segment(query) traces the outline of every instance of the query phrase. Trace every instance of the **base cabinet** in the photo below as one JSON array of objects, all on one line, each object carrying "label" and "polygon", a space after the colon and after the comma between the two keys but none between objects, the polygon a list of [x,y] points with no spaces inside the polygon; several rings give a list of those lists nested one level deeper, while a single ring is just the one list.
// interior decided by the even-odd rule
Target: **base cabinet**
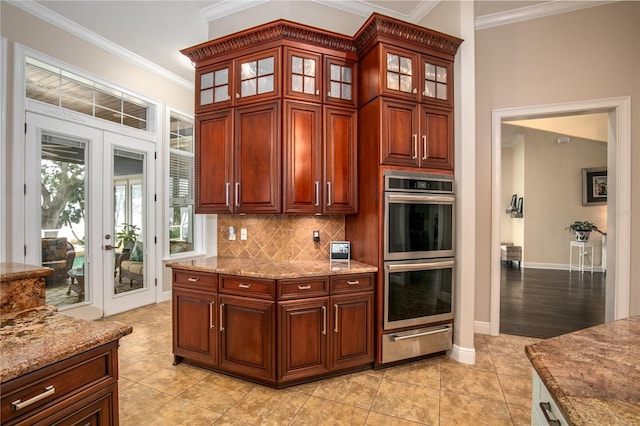
[{"label": "base cabinet", "polygon": [[532,387],[532,393],[531,424],[534,426],[544,426],[548,425],[567,426],[568,424],[546,387],[540,378],[536,371],[533,372]]},{"label": "base cabinet", "polygon": [[[320,277],[280,280],[276,281],[199,272],[191,274],[181,271],[173,273],[173,350],[176,363],[186,359],[207,367],[267,384],[278,386],[311,380],[337,372],[359,368],[373,364],[373,274],[359,274],[339,277]],[[210,283],[217,283],[219,288],[212,287]]]}]

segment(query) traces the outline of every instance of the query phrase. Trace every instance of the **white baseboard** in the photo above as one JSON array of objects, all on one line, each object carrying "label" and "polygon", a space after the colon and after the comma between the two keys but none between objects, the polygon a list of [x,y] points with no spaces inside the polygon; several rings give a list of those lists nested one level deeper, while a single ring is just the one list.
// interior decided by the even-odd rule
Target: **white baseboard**
[{"label": "white baseboard", "polygon": [[[570,264],[541,263],[535,262],[522,262],[521,268],[538,269],[557,270],[563,270],[568,271]],[[602,272],[604,271],[601,265],[594,265],[594,272]],[[574,263],[574,271],[576,265]]]},{"label": "white baseboard", "polygon": [[458,346],[454,344],[451,350],[448,351],[448,356],[457,361],[466,364],[470,364],[472,365],[476,363],[476,353],[475,348],[466,348]]},{"label": "white baseboard", "polygon": [[170,300],[172,299],[172,291],[170,290],[168,291],[163,291],[160,295],[156,303],[158,303]]},{"label": "white baseboard", "polygon": [[479,321],[475,321],[474,324],[474,333],[486,335],[489,335],[491,327],[489,322]]}]

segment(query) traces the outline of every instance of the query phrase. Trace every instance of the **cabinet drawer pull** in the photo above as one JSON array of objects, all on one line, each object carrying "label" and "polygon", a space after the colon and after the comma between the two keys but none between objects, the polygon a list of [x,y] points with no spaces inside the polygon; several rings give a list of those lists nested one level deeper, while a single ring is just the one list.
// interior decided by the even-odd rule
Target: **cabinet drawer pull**
[{"label": "cabinet drawer pull", "polygon": [[360,284],[359,280],[352,281],[348,280],[350,281],[347,281],[347,285],[351,286],[352,285],[358,285]]},{"label": "cabinet drawer pull", "polygon": [[222,332],[224,331],[223,315],[224,309],[225,304],[221,304],[219,308],[220,311],[219,316],[219,331]]},{"label": "cabinet drawer pull", "polygon": [[323,327],[322,334],[325,335],[326,335],[327,325],[327,308],[324,306],[322,306],[323,316]]},{"label": "cabinet drawer pull", "polygon": [[27,400],[23,402],[19,399],[12,402],[11,404],[14,411],[17,411],[52,395],[55,393],[55,388],[52,384],[44,388],[44,392]]},{"label": "cabinet drawer pull", "polygon": [[550,426],[560,426],[561,422],[560,421],[556,419],[552,419],[549,414],[550,412],[551,414],[551,406],[549,402],[540,402],[539,404],[545,418]]},{"label": "cabinet drawer pull", "polygon": [[238,288],[249,289],[251,288],[251,284],[246,284],[240,283]]},{"label": "cabinet drawer pull", "polygon": [[192,282],[197,282],[200,280],[197,278],[189,277],[187,280],[187,281]]},{"label": "cabinet drawer pull", "polygon": [[240,98],[240,94],[238,93],[236,93],[236,99],[239,99]]},{"label": "cabinet drawer pull", "polygon": [[338,323],[339,319],[339,308],[337,304],[334,304],[334,311],[335,315],[334,322],[334,332],[337,333],[338,333],[339,329]]},{"label": "cabinet drawer pull", "polygon": [[311,285],[307,285],[301,286],[303,285],[298,285],[298,289],[301,290],[309,290],[311,289]]}]

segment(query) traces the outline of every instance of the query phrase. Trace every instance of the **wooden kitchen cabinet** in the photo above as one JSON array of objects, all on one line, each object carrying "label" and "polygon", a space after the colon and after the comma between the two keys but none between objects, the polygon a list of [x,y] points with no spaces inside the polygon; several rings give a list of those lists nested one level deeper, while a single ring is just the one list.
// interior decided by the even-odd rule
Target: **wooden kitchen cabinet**
[{"label": "wooden kitchen cabinet", "polygon": [[382,98],[381,103],[381,125],[382,129],[381,142],[381,164],[423,168],[435,168],[447,170],[453,170],[453,114],[451,110],[402,101]]},{"label": "wooden kitchen cabinet", "polygon": [[276,363],[275,344],[275,302],[235,296],[220,295],[219,300],[220,304],[219,308],[220,316],[219,326],[220,342],[220,355],[219,364],[221,369],[228,372],[235,373],[271,383],[275,382]]},{"label": "wooden kitchen cabinet", "polygon": [[331,325],[332,334],[331,345],[331,368],[335,370],[349,368],[363,365],[373,362],[373,292],[332,296],[331,301],[332,306]]},{"label": "wooden kitchen cabinet", "polygon": [[233,110],[227,109],[197,116],[195,128],[195,186],[196,190],[195,199],[195,212],[212,214],[217,213],[233,213],[233,194],[231,186],[234,180]]},{"label": "wooden kitchen cabinet", "polygon": [[285,62],[284,60],[285,85],[284,96],[287,98],[319,103],[322,99],[321,93],[322,89],[322,55],[305,50],[285,46],[284,51]]},{"label": "wooden kitchen cabinet", "polygon": [[281,47],[269,49],[253,54],[241,56],[235,59],[235,104],[237,105],[260,102],[272,99],[280,98],[281,70],[280,58],[281,54]]},{"label": "wooden kitchen cabinet", "polygon": [[228,108],[232,106],[233,102],[233,97],[231,96],[233,92],[233,66],[231,60],[220,63],[197,70],[195,82],[196,84],[196,112],[200,113],[215,109]]},{"label": "wooden kitchen cabinet", "polygon": [[217,293],[182,288],[174,286],[172,293],[173,305],[173,351],[176,363],[185,358],[210,365],[218,365],[218,330],[217,323],[218,313]]},{"label": "wooden kitchen cabinet", "polygon": [[357,134],[358,130],[357,115],[357,110],[330,106],[324,106],[324,167],[323,212],[329,214],[345,214],[356,213],[358,208],[357,173]]},{"label": "wooden kitchen cabinet", "polygon": [[324,86],[323,91],[325,95],[323,99],[324,104],[332,104],[352,108],[358,108],[357,92],[357,61],[331,56],[324,56]]},{"label": "wooden kitchen cabinet", "polygon": [[0,419],[5,426],[24,425],[49,425],[56,424],[65,425],[86,424],[85,420],[93,420],[95,424],[118,425],[118,365],[117,354],[118,342],[114,341],[29,373],[2,384],[1,407]]}]

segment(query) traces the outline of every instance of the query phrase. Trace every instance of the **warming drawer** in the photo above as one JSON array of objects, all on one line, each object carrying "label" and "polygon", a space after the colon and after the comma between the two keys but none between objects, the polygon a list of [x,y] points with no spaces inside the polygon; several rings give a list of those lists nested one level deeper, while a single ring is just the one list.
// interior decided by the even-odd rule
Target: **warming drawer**
[{"label": "warming drawer", "polygon": [[453,328],[450,323],[441,325],[382,335],[382,363],[387,363],[439,352],[451,349],[452,345]]}]

